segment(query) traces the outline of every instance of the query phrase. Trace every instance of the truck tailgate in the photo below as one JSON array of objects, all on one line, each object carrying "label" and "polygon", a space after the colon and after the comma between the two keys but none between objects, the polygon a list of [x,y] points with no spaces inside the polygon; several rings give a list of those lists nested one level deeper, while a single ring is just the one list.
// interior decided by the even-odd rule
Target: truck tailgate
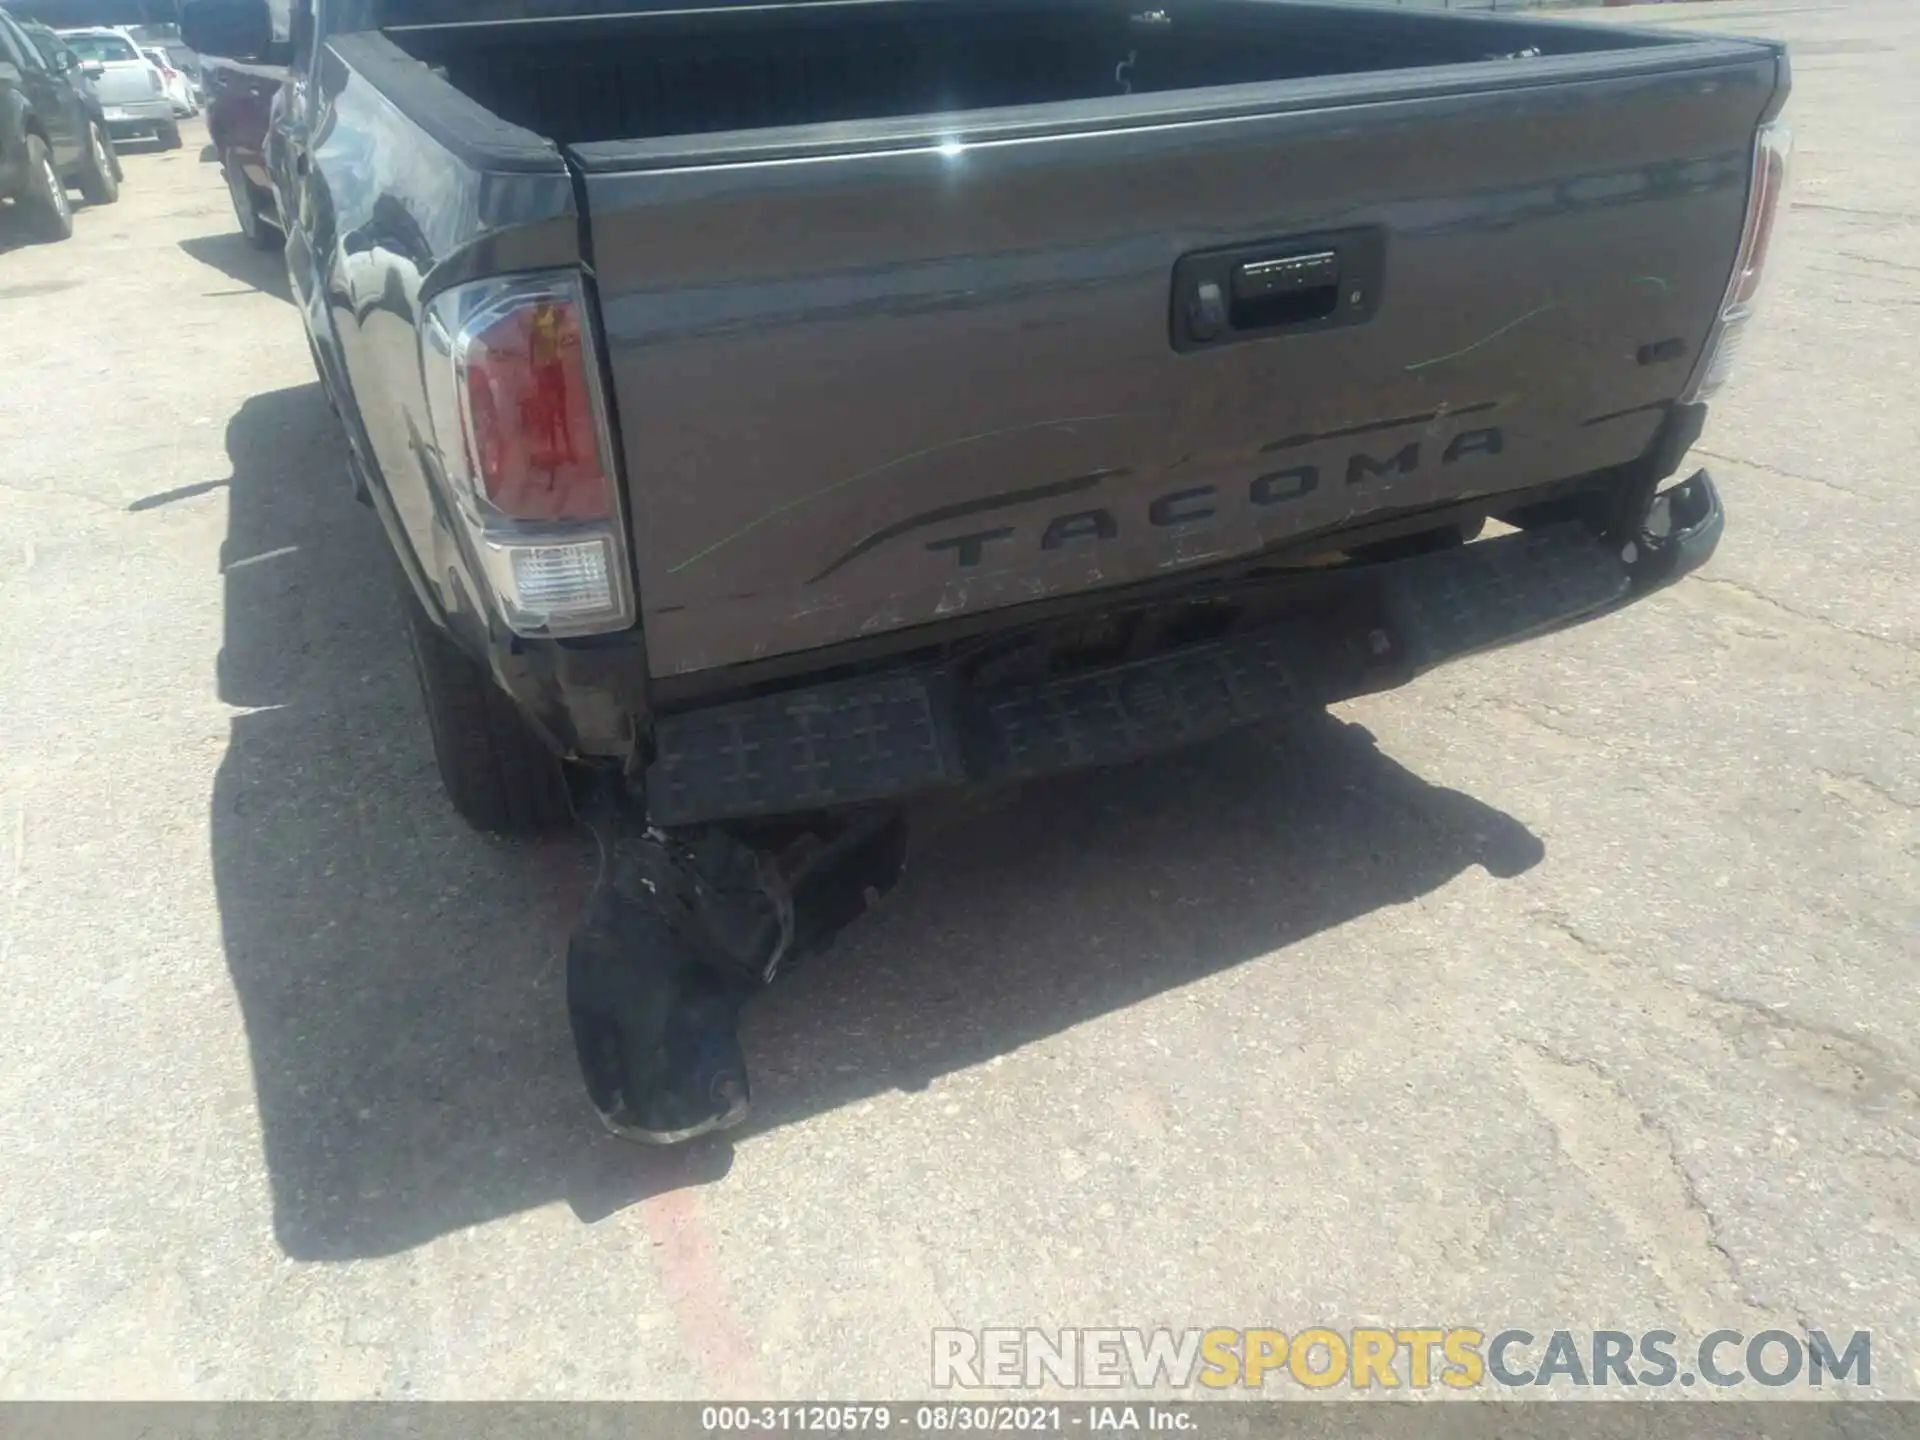
[{"label": "truck tailgate", "polygon": [[[1048,597],[1114,587],[1237,556],[1372,515],[1520,488],[1629,461],[1643,451],[1703,346],[1729,274],[1746,200],[1753,131],[1776,90],[1775,56],[1760,47],[1700,43],[1661,55],[1504,63],[1255,87],[1235,106],[1177,112],[1170,96],[1126,123],[1046,124],[1043,111],[950,117],[955,133],[819,125],[786,146],[713,137],[678,157],[608,143],[576,146],[617,415],[648,658],[655,675],[684,674]],[[1195,287],[1208,279],[1246,288],[1254,332],[1236,344],[1194,339]]]}]

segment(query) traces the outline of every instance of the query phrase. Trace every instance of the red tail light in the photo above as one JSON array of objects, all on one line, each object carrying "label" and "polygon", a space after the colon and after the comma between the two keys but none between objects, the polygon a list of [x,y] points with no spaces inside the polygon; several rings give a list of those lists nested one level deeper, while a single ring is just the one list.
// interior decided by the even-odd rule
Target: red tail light
[{"label": "red tail light", "polygon": [[1786,182],[1792,139],[1786,127],[1776,122],[1762,127],[1756,137],[1745,223],[1733,270],[1712,332],[1681,400],[1684,404],[1703,400],[1718,390],[1729,376],[1754,311],[1753,303],[1761,288],[1773,230]]},{"label": "red tail light", "polygon": [[1726,301],[1726,308],[1751,302],[1761,287],[1771,239],[1786,181],[1791,138],[1782,126],[1770,126],[1763,130],[1755,151],[1747,220],[1739,258]]},{"label": "red tail light", "polygon": [[596,345],[580,277],[571,271],[490,279],[449,288],[429,302],[421,329],[422,375],[432,417],[433,456],[465,528],[476,569],[509,627],[527,636],[581,635],[622,629],[633,624],[634,604],[617,483],[599,378]]},{"label": "red tail light", "polygon": [[610,514],[610,486],[603,461],[578,308],[574,300],[545,297],[508,309],[465,333],[460,359],[470,466],[489,503],[503,515],[525,521],[602,520]]}]

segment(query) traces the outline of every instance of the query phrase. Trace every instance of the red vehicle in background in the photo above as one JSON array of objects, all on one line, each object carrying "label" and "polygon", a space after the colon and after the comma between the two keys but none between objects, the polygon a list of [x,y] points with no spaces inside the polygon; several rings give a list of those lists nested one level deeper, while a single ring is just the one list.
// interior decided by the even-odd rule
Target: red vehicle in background
[{"label": "red vehicle in background", "polygon": [[241,231],[257,247],[271,249],[283,243],[283,228],[265,158],[273,100],[288,76],[285,67],[203,56],[202,83],[206,121],[227,184]]}]

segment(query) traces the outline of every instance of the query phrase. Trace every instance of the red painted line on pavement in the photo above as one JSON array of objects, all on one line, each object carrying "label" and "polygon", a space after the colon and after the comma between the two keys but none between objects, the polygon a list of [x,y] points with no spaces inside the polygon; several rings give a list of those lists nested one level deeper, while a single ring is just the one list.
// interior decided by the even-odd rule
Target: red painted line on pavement
[{"label": "red painted line on pavement", "polygon": [[[724,1280],[717,1263],[698,1183],[690,1177],[686,1150],[658,1152],[654,1172],[662,1188],[636,1206],[651,1246],[652,1260],[670,1305],[683,1346],[703,1377],[709,1394],[731,1398],[760,1395],[754,1344],[730,1303]],[[561,945],[590,889],[593,871],[574,864],[576,851],[563,842],[539,846],[537,863],[549,873],[563,929]]]},{"label": "red painted line on pavement", "polygon": [[654,1245],[654,1261],[674,1312],[682,1342],[707,1382],[710,1394],[732,1398],[759,1394],[754,1346],[730,1304],[715,1258],[699,1189],[683,1186],[654,1196],[639,1205],[643,1223]]}]

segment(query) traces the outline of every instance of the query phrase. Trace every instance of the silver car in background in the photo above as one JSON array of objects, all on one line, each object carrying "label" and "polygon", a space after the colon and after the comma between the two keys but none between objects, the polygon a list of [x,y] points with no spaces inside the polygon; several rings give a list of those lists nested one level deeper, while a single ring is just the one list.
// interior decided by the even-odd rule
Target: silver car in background
[{"label": "silver car in background", "polygon": [[175,149],[182,144],[173,100],[169,96],[160,69],[142,55],[137,44],[125,30],[101,27],[58,30],[59,37],[79,55],[101,103],[110,133],[117,139],[141,133],[155,134],[164,148]]},{"label": "silver car in background", "polygon": [[176,69],[166,51],[159,47],[141,46],[140,54],[160,71],[165,92],[172,103],[175,117],[182,118],[198,115],[200,106],[197,93],[189,76],[181,70]]}]

